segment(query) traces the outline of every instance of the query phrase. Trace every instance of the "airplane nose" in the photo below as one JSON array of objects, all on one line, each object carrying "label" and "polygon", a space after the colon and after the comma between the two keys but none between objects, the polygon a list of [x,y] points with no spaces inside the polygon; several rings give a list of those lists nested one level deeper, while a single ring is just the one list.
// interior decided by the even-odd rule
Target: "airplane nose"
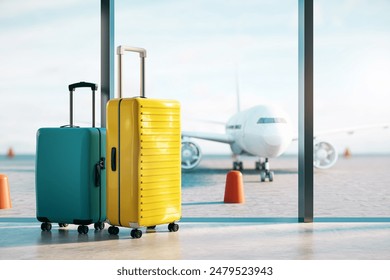
[{"label": "airplane nose", "polygon": [[265,137],[264,135],[264,140],[267,145],[272,146],[281,146],[282,144],[282,138],[278,135],[266,135]]},{"label": "airplane nose", "polygon": [[283,139],[278,135],[274,135],[270,134],[272,135],[265,135],[263,138],[263,142],[265,145],[265,153],[263,153],[269,157],[273,157],[278,156],[282,151],[283,153],[283,145],[284,147]]}]

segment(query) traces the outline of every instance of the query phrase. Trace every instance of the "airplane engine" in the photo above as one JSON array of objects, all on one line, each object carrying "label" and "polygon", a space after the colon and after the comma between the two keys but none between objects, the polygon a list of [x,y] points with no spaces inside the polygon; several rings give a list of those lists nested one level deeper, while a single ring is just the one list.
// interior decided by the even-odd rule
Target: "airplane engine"
[{"label": "airplane engine", "polygon": [[319,142],[314,145],[314,167],[322,169],[326,169],[329,168],[335,164],[338,158],[338,155],[334,146],[327,142],[321,141],[323,142]]},{"label": "airplane engine", "polygon": [[195,143],[187,140],[183,140],[182,142],[181,151],[181,165],[182,169],[187,170],[189,170],[195,168],[199,163],[202,157],[201,150],[198,144]]}]

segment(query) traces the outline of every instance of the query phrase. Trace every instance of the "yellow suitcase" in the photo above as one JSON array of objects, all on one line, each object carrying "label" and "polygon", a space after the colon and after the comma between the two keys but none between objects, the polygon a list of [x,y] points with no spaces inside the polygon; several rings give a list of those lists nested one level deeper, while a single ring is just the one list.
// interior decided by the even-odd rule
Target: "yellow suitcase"
[{"label": "yellow suitcase", "polygon": [[[144,49],[120,46],[118,49],[120,70],[122,65],[121,61],[124,51],[135,51],[140,53],[141,59],[141,97],[131,98],[122,98],[122,87],[120,82],[119,98],[111,99],[107,105],[107,126],[106,130],[107,144],[107,197],[107,222],[111,225],[108,230],[110,234],[118,234],[120,229],[116,226],[133,228],[130,235],[134,238],[140,238],[142,234],[140,227],[154,227],[161,224],[168,224],[169,231],[176,231],[180,228],[176,222],[181,219],[181,141],[180,108],[179,102],[172,100],[144,99],[144,59],[147,53]],[[121,69],[118,80],[122,80]]]}]

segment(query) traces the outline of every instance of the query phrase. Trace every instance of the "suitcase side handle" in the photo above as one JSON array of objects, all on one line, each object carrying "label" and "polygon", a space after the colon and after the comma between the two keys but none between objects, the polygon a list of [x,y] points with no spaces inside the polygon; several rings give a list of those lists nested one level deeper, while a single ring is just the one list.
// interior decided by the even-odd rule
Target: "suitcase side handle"
[{"label": "suitcase side handle", "polygon": [[123,97],[122,96],[123,91],[122,72],[123,67],[121,66],[123,65],[122,58],[125,52],[125,51],[136,52],[140,54],[140,95],[141,97],[145,97],[145,66],[146,50],[142,48],[126,46],[121,45],[117,47],[117,53],[119,57],[118,66],[118,74],[119,86],[118,84],[119,92],[119,98]]},{"label": "suitcase side handle", "polygon": [[70,93],[70,127],[73,127],[73,92],[74,92],[76,88],[80,88],[87,87],[91,88],[92,92],[92,127],[95,127],[95,92],[97,91],[98,87],[98,85],[93,83],[83,82],[79,82],[77,83],[71,84],[68,86]]},{"label": "suitcase side handle", "polygon": [[114,147],[112,147],[111,152],[111,169],[112,171],[116,171],[117,167],[116,169],[116,148]]},{"label": "suitcase side handle", "polygon": [[95,164],[94,178],[94,182],[96,187],[100,187],[101,185],[101,171],[105,169],[105,158],[101,157],[103,158],[100,158],[99,162]]}]

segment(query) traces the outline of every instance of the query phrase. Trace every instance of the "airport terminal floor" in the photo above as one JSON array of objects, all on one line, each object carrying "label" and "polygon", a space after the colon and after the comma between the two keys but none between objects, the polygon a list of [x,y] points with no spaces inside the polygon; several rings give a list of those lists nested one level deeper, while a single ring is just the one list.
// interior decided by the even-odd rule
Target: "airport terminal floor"
[{"label": "airport terminal floor", "polygon": [[[108,223],[102,231],[95,231],[91,225],[88,234],[78,234],[76,225],[70,225],[66,228],[60,228],[55,224],[50,232],[43,232],[35,216],[34,174],[33,167],[26,167],[23,172],[8,171],[13,205],[12,209],[0,209],[0,259],[7,260],[207,260],[390,260],[390,175],[385,171],[390,162],[389,156],[369,159],[372,169],[371,178],[358,175],[368,167],[360,162],[368,159],[342,159],[332,170],[316,171],[315,216],[315,223],[297,223],[297,176],[296,161],[290,158],[281,158],[271,163],[275,173],[275,182],[260,183],[258,174],[253,170],[243,171],[245,203],[239,204],[229,204],[223,203],[226,173],[230,170],[231,162],[229,158],[206,158],[196,171],[182,174],[182,218],[179,231],[169,232],[166,225],[160,225],[154,230],[143,229],[143,236],[139,239],[130,238],[130,228],[121,228],[118,236],[107,234]],[[243,162],[248,168],[253,162]]]},{"label": "airport terminal floor", "polygon": [[87,235],[79,235],[75,226],[64,229],[54,226],[51,232],[41,232],[39,224],[31,219],[12,219],[0,218],[0,230],[1,242],[0,253],[1,259],[16,260],[34,260],[95,260],[108,259],[117,260],[124,259],[147,260],[205,260],[209,259],[250,260],[260,259],[271,260],[388,260],[390,256],[390,228],[388,223],[368,223],[364,222],[352,223],[334,223],[330,222],[322,223],[302,224],[294,222],[238,222],[227,223],[223,222],[181,222],[179,232],[170,232],[163,226],[159,226],[152,232],[145,232],[140,239],[131,239],[128,228],[122,228],[118,236],[110,236],[106,230],[100,231],[91,230]]}]

